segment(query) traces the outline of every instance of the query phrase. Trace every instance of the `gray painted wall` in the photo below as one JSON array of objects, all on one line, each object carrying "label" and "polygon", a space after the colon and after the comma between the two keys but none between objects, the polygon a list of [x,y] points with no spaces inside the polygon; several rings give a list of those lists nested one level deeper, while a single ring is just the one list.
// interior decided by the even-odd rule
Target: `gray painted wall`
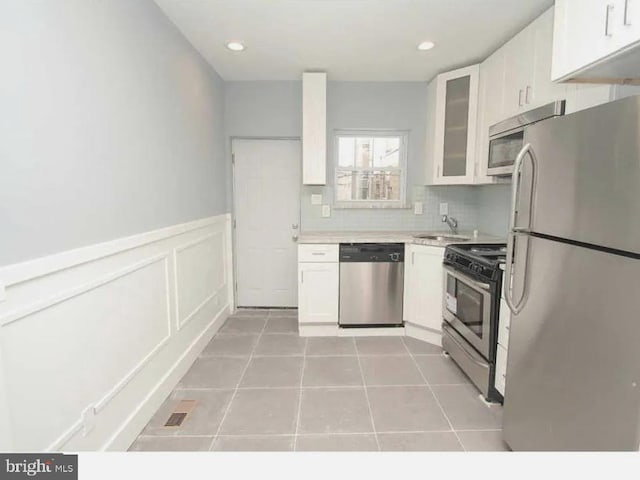
[{"label": "gray painted wall", "polygon": [[327,108],[328,160],[330,165],[334,164],[334,136],[336,130],[347,129],[388,129],[405,130],[409,132],[408,145],[408,185],[424,183],[425,174],[424,170],[426,122],[427,82],[328,82],[327,93]]},{"label": "gray painted wall", "polygon": [[224,147],[224,83],[151,0],[114,0],[104,1],[68,0],[63,3],[8,0],[0,8],[0,56],[3,60],[0,100],[0,265],[8,264],[229,211],[226,188],[227,170]]},{"label": "gray painted wall", "polygon": [[[228,165],[231,166],[231,138],[236,137],[301,137],[302,129],[302,86],[300,81],[234,81],[225,83],[225,130],[227,139],[226,152]],[[233,205],[232,177],[231,170],[229,170],[227,187],[228,197],[227,201],[229,205]]]},{"label": "gray painted wall", "polygon": [[225,128],[227,136],[301,137],[302,128],[302,96],[301,81],[232,81],[225,83]]},{"label": "gray painted wall", "polygon": [[[438,212],[440,202],[448,202],[450,215],[458,219],[462,229],[470,230],[478,227],[478,196],[476,187],[424,187],[424,169],[426,117],[426,82],[332,82],[328,84],[327,108],[329,163],[333,162],[332,136],[335,129],[396,129],[409,131],[408,162],[408,202],[424,201],[424,215],[414,215],[412,209],[333,210],[330,218],[321,218],[321,207],[310,205],[311,193],[322,193],[326,203],[333,204],[332,178],[328,187],[303,187],[301,195],[301,226],[303,230],[406,230],[445,229]],[[228,139],[234,136],[290,136],[297,137],[301,135],[301,82],[225,82],[225,128]]]}]

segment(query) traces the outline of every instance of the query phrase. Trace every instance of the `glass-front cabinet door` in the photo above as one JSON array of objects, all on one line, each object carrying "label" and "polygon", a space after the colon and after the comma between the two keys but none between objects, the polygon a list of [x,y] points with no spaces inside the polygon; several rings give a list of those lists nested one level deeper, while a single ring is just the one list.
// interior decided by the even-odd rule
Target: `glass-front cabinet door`
[{"label": "glass-front cabinet door", "polygon": [[433,148],[433,181],[427,183],[442,184],[466,184],[473,183],[474,176],[477,117],[478,85],[479,66],[477,65],[439,75],[436,79],[435,113],[432,117],[434,132],[432,139],[433,144],[427,148]]}]

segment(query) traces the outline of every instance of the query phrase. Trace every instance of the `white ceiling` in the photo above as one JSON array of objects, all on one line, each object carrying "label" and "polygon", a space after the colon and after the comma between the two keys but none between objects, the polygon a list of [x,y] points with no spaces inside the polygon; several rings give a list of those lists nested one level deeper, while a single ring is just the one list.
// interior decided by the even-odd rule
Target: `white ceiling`
[{"label": "white ceiling", "polygon": [[[225,80],[298,80],[303,70],[322,70],[328,72],[330,80],[406,81],[430,80],[437,73],[482,60],[553,4],[553,0],[154,0]],[[242,53],[228,51],[224,45],[229,40],[241,40],[248,48]],[[437,44],[433,50],[421,52],[416,49],[417,43],[429,39]]]}]

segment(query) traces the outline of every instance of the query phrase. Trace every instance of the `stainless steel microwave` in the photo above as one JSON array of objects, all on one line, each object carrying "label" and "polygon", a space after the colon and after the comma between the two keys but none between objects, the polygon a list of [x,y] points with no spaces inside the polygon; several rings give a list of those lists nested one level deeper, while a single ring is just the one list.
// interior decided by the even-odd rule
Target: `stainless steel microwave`
[{"label": "stainless steel microwave", "polygon": [[524,131],[527,126],[549,118],[564,115],[565,111],[565,100],[560,100],[520,114],[493,125],[489,129],[489,149],[487,169],[487,174],[494,176],[508,176],[512,174],[515,160],[524,143]]}]

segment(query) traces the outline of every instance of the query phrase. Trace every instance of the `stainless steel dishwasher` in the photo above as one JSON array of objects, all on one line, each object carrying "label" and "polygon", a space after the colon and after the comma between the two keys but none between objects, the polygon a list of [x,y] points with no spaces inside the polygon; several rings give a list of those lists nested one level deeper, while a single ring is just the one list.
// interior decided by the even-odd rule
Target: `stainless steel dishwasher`
[{"label": "stainless steel dishwasher", "polygon": [[390,243],[360,243],[356,244],[340,244],[339,256],[340,272],[339,325],[343,327],[384,326],[401,326],[403,322],[404,256],[404,244]]}]

